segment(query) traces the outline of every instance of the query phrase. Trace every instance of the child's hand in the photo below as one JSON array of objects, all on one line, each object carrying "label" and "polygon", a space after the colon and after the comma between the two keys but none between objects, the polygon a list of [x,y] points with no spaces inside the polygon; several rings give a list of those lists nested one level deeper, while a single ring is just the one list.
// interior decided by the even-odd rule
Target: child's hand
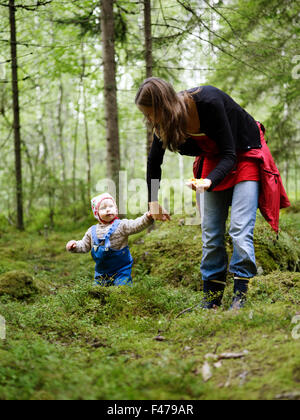
[{"label": "child's hand", "polygon": [[153,220],[154,220],[152,216],[150,211],[148,211],[147,214],[148,219]]},{"label": "child's hand", "polygon": [[67,251],[72,251],[76,249],[77,245],[76,241],[72,240],[71,241],[70,240],[66,246]]},{"label": "child's hand", "polygon": [[150,202],[149,205],[149,210],[153,219],[155,220],[162,221],[170,221],[171,219],[171,218],[169,214],[166,210],[162,208],[158,202]]}]

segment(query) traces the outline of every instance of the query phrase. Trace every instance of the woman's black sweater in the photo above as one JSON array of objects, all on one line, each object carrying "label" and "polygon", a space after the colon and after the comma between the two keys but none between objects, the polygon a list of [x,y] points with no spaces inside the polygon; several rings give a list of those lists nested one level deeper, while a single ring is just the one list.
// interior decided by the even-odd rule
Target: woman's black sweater
[{"label": "woman's black sweater", "polygon": [[[250,114],[249,114],[228,95],[222,91],[212,86],[203,86],[200,88],[195,88],[187,91],[191,93],[197,107],[201,127],[199,132],[203,133],[215,141],[220,152],[220,162],[208,176],[212,183],[211,190],[219,184],[232,169],[236,163],[237,157],[237,151],[247,150],[255,148],[261,148],[260,133],[256,122]],[[155,134],[153,142],[148,158],[147,171],[147,178],[149,201],[158,201],[158,196],[159,185],[161,178],[161,166],[164,158],[165,150],[161,141]],[[192,138],[187,138],[186,142],[180,146],[179,153],[183,155],[192,156],[200,156],[202,151],[196,141]]]}]

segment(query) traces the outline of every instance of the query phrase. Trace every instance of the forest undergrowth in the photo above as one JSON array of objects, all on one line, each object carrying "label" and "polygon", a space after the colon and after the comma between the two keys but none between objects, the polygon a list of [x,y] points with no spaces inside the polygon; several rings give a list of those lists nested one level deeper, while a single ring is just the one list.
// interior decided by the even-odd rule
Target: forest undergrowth
[{"label": "forest undergrowth", "polygon": [[[300,211],[295,204],[291,209],[283,211],[281,215],[281,231],[278,239],[259,215],[255,235],[255,241],[259,274],[252,282],[246,307],[238,312],[229,311],[233,290],[233,282],[229,275],[223,306],[218,311],[203,311],[196,307],[202,296],[199,269],[201,254],[201,230],[199,226],[184,226],[182,218],[174,217],[170,223],[158,224],[155,230],[131,237],[130,244],[134,261],[134,287],[109,288],[93,287],[93,262],[90,255],[70,255],[65,250],[65,243],[71,239],[80,239],[86,231],[81,226],[69,232],[58,231],[20,232],[7,228],[0,231],[0,315],[5,319],[6,339],[0,339],[0,400],[124,399],[143,400],[180,399],[300,399]],[[227,236],[228,253],[232,252],[230,240]]]}]

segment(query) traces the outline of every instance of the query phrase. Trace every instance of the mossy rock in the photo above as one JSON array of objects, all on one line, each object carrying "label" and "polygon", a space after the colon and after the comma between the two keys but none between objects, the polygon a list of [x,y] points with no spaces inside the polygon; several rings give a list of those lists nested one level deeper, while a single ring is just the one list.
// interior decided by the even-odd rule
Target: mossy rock
[{"label": "mossy rock", "polygon": [[[142,247],[139,242],[141,237],[135,242],[131,242],[131,249],[135,262],[133,272],[134,277],[138,274],[147,274],[152,276],[161,278],[165,284],[171,284],[175,286],[182,285],[190,287],[194,290],[201,290],[201,283],[200,266],[202,255],[202,249],[201,230],[199,226],[182,226],[178,217],[173,217],[171,222],[164,224],[158,224],[156,229],[147,234],[144,234]],[[259,273],[266,275],[278,270],[296,272],[300,272],[300,245],[298,239],[286,232],[281,231],[277,240],[276,235],[265,221],[261,219],[257,224],[255,231],[255,250],[258,268],[260,267]],[[231,258],[232,252],[232,247],[231,238],[227,232],[225,239],[226,247],[229,258]]]},{"label": "mossy rock", "polygon": [[249,296],[249,300],[254,299],[265,302],[274,303],[278,301],[288,301],[296,305],[300,304],[299,303],[300,291],[300,272],[289,272],[275,271],[265,276],[258,276],[253,279],[250,284]]},{"label": "mossy rock", "polygon": [[297,239],[285,232],[280,232],[278,240],[272,231],[266,226],[262,225],[258,225],[255,234],[255,247],[257,262],[263,267],[264,274],[268,274],[276,270],[296,272],[300,272],[300,245]]},{"label": "mossy rock", "polygon": [[4,295],[8,295],[15,299],[24,300],[32,297],[38,294],[43,291],[43,287],[39,282],[34,279],[34,277],[25,271],[11,271],[5,273],[0,276],[0,296]]}]

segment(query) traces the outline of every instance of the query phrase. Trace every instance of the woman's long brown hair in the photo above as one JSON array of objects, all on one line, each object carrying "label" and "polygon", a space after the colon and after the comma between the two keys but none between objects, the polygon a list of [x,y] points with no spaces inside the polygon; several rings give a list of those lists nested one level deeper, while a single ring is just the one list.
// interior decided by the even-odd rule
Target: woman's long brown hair
[{"label": "woman's long brown hair", "polygon": [[152,77],[145,80],[140,87],[135,98],[135,105],[140,106],[151,107],[154,115],[154,122],[147,121],[151,124],[154,131],[163,142],[163,147],[175,152],[177,152],[181,144],[183,144],[188,136],[186,131],[187,127],[188,113],[188,100],[191,96],[187,91],[177,94],[171,84],[159,78]]}]

